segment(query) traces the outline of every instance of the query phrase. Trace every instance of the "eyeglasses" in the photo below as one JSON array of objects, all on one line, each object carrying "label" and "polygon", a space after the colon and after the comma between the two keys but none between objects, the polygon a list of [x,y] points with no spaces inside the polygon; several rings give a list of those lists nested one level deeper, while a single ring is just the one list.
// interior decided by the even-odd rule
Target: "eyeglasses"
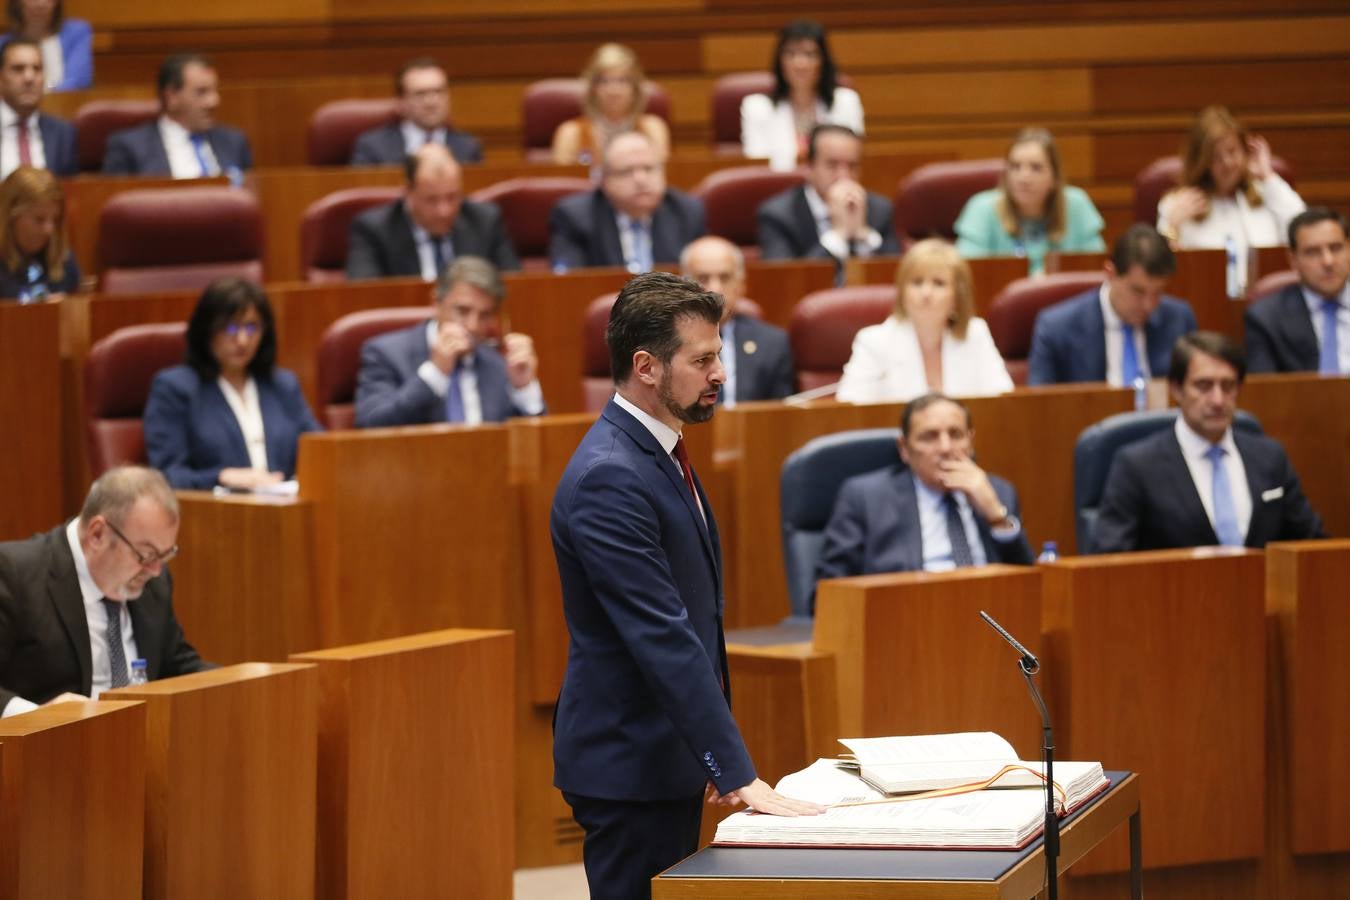
[{"label": "eyeglasses", "polygon": [[262,327],[261,323],[252,322],[248,323],[228,323],[220,330],[231,338],[238,338],[241,334],[249,338],[256,337],[262,331]]},{"label": "eyeglasses", "polygon": [[111,521],[105,519],[104,521],[117,537],[124,542],[135,556],[141,566],[146,568],[156,565],[163,565],[175,558],[180,548],[176,545],[165,551],[160,551],[152,546],[153,552],[149,554],[142,553]]}]

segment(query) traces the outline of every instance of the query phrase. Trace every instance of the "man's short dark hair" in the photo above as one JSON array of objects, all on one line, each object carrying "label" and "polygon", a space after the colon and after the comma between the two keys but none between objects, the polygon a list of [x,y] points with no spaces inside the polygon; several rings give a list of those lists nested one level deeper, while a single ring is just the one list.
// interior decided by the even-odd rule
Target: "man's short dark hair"
[{"label": "man's short dark hair", "polygon": [[10,39],[2,46],[0,46],[0,68],[3,68],[8,63],[8,56],[11,50],[16,47],[29,47],[35,50],[39,55],[39,63],[42,64],[41,53],[41,46],[38,42],[26,37],[16,36]]},{"label": "man's short dark hair", "polygon": [[164,60],[160,67],[157,80],[157,90],[162,103],[163,94],[166,90],[171,88],[175,90],[182,89],[184,82],[184,71],[189,64],[195,63],[209,69],[215,69],[214,63],[203,54],[193,52],[171,55]]},{"label": "man's short dark hair", "polygon": [[1141,223],[1135,223],[1114,244],[1111,260],[1117,274],[1122,277],[1136,264],[1149,276],[1155,278],[1170,276],[1176,272],[1176,258],[1168,243],[1154,227]]},{"label": "man's short dark hair", "polygon": [[1314,206],[1308,208],[1293,219],[1288,226],[1287,235],[1290,250],[1297,251],[1297,234],[1300,229],[1318,224],[1325,221],[1332,221],[1338,223],[1343,235],[1350,234],[1345,217],[1337,211],[1325,206]]},{"label": "man's short dark hair", "polygon": [[427,56],[421,56],[409,60],[402,65],[395,76],[395,93],[402,98],[404,94],[404,78],[409,71],[424,69],[436,69],[444,71],[443,66],[434,58]]},{"label": "man's short dark hair", "polygon": [[1179,337],[1172,348],[1168,378],[1170,383],[1179,387],[1184,384],[1192,358],[1198,352],[1223,360],[1236,370],[1239,384],[1244,381],[1247,370],[1247,361],[1245,352],[1241,346],[1224,334],[1207,331],[1196,331]]},{"label": "man's short dark hair", "polygon": [[968,431],[972,426],[971,414],[968,407],[960,401],[941,393],[933,392],[923,395],[909,402],[902,410],[900,420],[901,437],[905,438],[910,432],[910,426],[913,416],[939,403],[950,403],[961,409],[965,413],[966,425]]},{"label": "man's short dark hair", "polygon": [[679,323],[686,319],[702,320],[714,325],[720,324],[724,305],[722,295],[704,290],[694,282],[669,273],[652,272],[634,276],[621,290],[612,308],[606,334],[606,340],[610,353],[612,376],[617,385],[626,382],[632,374],[634,353],[644,349],[664,364],[669,364],[680,347]]},{"label": "man's short dark hair", "polygon": [[822,135],[835,134],[840,134],[861,142],[861,135],[846,126],[830,123],[815,125],[811,132],[808,144],[808,163],[814,162],[817,154],[817,142]]}]

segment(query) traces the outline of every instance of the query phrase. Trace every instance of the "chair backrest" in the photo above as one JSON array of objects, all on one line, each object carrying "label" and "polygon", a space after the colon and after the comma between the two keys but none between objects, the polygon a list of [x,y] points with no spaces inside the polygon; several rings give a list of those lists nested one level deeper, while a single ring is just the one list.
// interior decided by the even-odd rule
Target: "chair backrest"
[{"label": "chair backrest", "polygon": [[730,73],[719,77],[714,83],[710,99],[713,142],[720,149],[724,146],[729,149],[733,148],[739,150],[741,146],[741,128],[740,107],[744,97],[756,93],[772,95],[775,85],[774,73],[768,71]]},{"label": "chair backrest", "polygon": [[897,443],[899,428],[878,428],[843,432],[815,438],[793,452],[783,464],[780,480],[782,541],[788,591],[793,617],[812,616],[816,566],[823,548],[824,532],[843,482],[853,476],[892,465],[899,461]]},{"label": "chair backrest", "polygon": [[429,305],[420,307],[394,307],[359,311],[343,316],[331,324],[320,338],[316,361],[317,392],[320,418],[328,431],[354,428],[354,401],[362,345],[370,338],[429,319],[434,315],[434,308]]},{"label": "chair backrest", "polygon": [[930,163],[917,168],[899,182],[894,198],[894,213],[896,232],[903,246],[928,237],[955,238],[955,222],[968,199],[980,191],[999,186],[1005,167],[1004,159],[989,159]]},{"label": "chair backrest", "polygon": [[[554,133],[559,125],[582,114],[586,85],[581,78],[550,78],[534,82],[527,87],[522,99],[522,138],[527,159],[548,159]],[[670,97],[664,88],[654,82],[646,81],[647,101],[645,111],[670,123]]]},{"label": "chair backrest", "polygon": [[136,325],[119,329],[98,341],[90,348],[84,367],[86,435],[92,477],[96,477],[118,464],[146,462],[142,423],[143,411],[153,377],[159,370],[181,363],[186,355],[186,323]]},{"label": "chair backrest", "polygon": [[402,195],[404,189],[399,186],[374,186],[345,189],[331,193],[311,203],[303,215],[300,228],[300,243],[301,265],[308,282],[339,282],[345,280],[345,270],[351,221],[362,212],[372,207],[391,202]]},{"label": "chair backrest", "polygon": [[356,140],[363,132],[399,120],[399,102],[396,97],[382,98],[352,98],[333,101],[321,105],[311,116],[307,134],[308,164],[315,166],[344,166],[349,164]]},{"label": "chair backrest", "polygon": [[802,298],[794,309],[789,329],[793,357],[797,370],[797,390],[808,390],[837,382],[850,355],[854,337],[861,328],[882,322],[893,312],[895,305],[895,289],[893,285],[868,285],[835,288],[814,292]]},{"label": "chair backrest", "polygon": [[1248,288],[1248,301],[1249,305],[1266,298],[1283,290],[1288,286],[1300,283],[1298,273],[1292,269],[1270,272],[1261,277]]},{"label": "chair backrest", "polygon": [[[1178,185],[1183,163],[1178,155],[1158,157],[1140,171],[1135,178],[1133,208],[1134,221],[1152,225],[1157,222],[1159,200],[1169,191]],[[1287,183],[1294,184],[1294,173],[1291,165],[1282,157],[1272,157],[1272,167]]]},{"label": "chair backrest", "polygon": [[769,197],[802,183],[806,177],[802,171],[778,172],[761,165],[722,169],[710,173],[693,189],[692,194],[703,202],[706,214],[707,230],[711,234],[720,236],[738,245],[751,257],[758,258],[758,233],[757,214],[759,206]]},{"label": "chair backrest", "polygon": [[[1091,535],[1112,461],[1120,448],[1149,436],[1163,429],[1172,427],[1179,412],[1175,409],[1123,413],[1111,416],[1085,429],[1078,437],[1074,451],[1074,501],[1077,544],[1079,554],[1094,553]],[[1237,410],[1233,427],[1257,435],[1263,433],[1259,421],[1247,411]]]},{"label": "chair backrest", "polygon": [[592,189],[593,185],[587,179],[568,177],[519,177],[496,183],[473,193],[471,200],[495,203],[501,211],[504,225],[526,269],[548,269],[548,221],[551,208],[562,198]]},{"label": "chair backrest", "polygon": [[985,314],[985,318],[997,347],[1004,360],[1015,383],[1026,384],[1027,366],[1035,320],[1041,310],[1100,285],[1104,277],[1101,271],[1055,273],[1035,278],[1020,278],[1007,285],[991,302]]},{"label": "chair backrest", "polygon": [[110,99],[89,101],[80,106],[72,120],[77,132],[77,154],[79,170],[84,173],[101,171],[107,139],[113,132],[132,127],[155,118],[159,113],[159,102],[152,99]]},{"label": "chair backrest", "polygon": [[220,186],[198,186],[125,191],[110,198],[99,213],[99,238],[102,257],[101,290],[108,294],[201,289],[216,278],[228,275],[263,281],[263,218],[256,198],[245,190]]}]

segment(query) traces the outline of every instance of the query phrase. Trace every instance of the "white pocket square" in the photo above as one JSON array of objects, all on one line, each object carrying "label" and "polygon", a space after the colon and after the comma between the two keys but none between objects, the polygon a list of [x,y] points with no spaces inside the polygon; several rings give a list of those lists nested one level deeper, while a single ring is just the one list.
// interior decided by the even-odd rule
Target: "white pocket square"
[{"label": "white pocket square", "polygon": [[1285,495],[1283,486],[1270,489],[1262,492],[1261,496],[1262,502],[1269,502],[1280,499]]}]

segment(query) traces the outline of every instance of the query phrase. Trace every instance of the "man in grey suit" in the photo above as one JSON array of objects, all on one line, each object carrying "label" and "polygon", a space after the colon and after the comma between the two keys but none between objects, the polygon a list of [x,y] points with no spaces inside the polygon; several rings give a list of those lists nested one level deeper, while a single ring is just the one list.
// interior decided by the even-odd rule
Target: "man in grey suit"
[{"label": "man in grey suit", "polygon": [[488,259],[500,270],[517,270],[521,266],[497,205],[464,199],[461,168],[447,148],[439,144],[427,144],[406,159],[407,184],[403,198],[361,213],[350,224],[346,276],[351,280],[401,276],[419,276],[430,282],[436,281],[452,259],[461,256],[478,256]]},{"label": "man in grey suit", "polygon": [[44,92],[43,60],[40,45],[24,37],[14,37],[0,48],[0,129],[7,131],[12,128],[15,132],[14,153],[0,155],[0,178],[6,177],[18,167],[26,164],[45,169],[58,176],[76,175],[78,170],[75,127],[68,122],[41,112],[40,107]]},{"label": "man in grey suit", "polygon": [[451,99],[446,72],[436,61],[428,57],[420,57],[406,62],[394,78],[399,101],[400,117],[399,121],[374,128],[359,135],[355,143],[351,160],[351,165],[379,165],[402,164],[406,157],[427,143],[437,143],[446,146],[460,164],[482,162],[482,152],[480,142],[471,135],[453,128],[450,121]]},{"label": "man in grey suit", "polygon": [[723,295],[724,309],[721,327],[722,346],[721,357],[726,374],[718,400],[729,408],[740,402],[780,399],[794,393],[795,374],[788,336],[783,329],[738,312],[738,303],[745,295],[745,263],[743,254],[737,246],[719,236],[705,236],[688,245],[680,255],[681,274],[706,290]]},{"label": "man in grey suit", "polygon": [[902,413],[898,446],[902,464],[850,478],[842,485],[824,535],[824,544],[816,573],[817,580],[866,574],[907,571],[941,571],[986,563],[1031,564],[1034,558],[1020,522],[1017,493],[1009,482],[984,472],[973,460],[974,431],[968,410],[958,401],[939,394],[927,394],[909,403]]},{"label": "man in grey suit", "polygon": [[186,640],[173,612],[171,577],[165,566],[177,554],[178,504],[173,492],[160,472],[142,467],[119,467],[106,472],[93,484],[78,518],[31,539],[0,544],[0,716],[17,715],[47,703],[96,698],[101,691],[128,684],[130,663],[144,658],[149,680],[210,669]]}]

